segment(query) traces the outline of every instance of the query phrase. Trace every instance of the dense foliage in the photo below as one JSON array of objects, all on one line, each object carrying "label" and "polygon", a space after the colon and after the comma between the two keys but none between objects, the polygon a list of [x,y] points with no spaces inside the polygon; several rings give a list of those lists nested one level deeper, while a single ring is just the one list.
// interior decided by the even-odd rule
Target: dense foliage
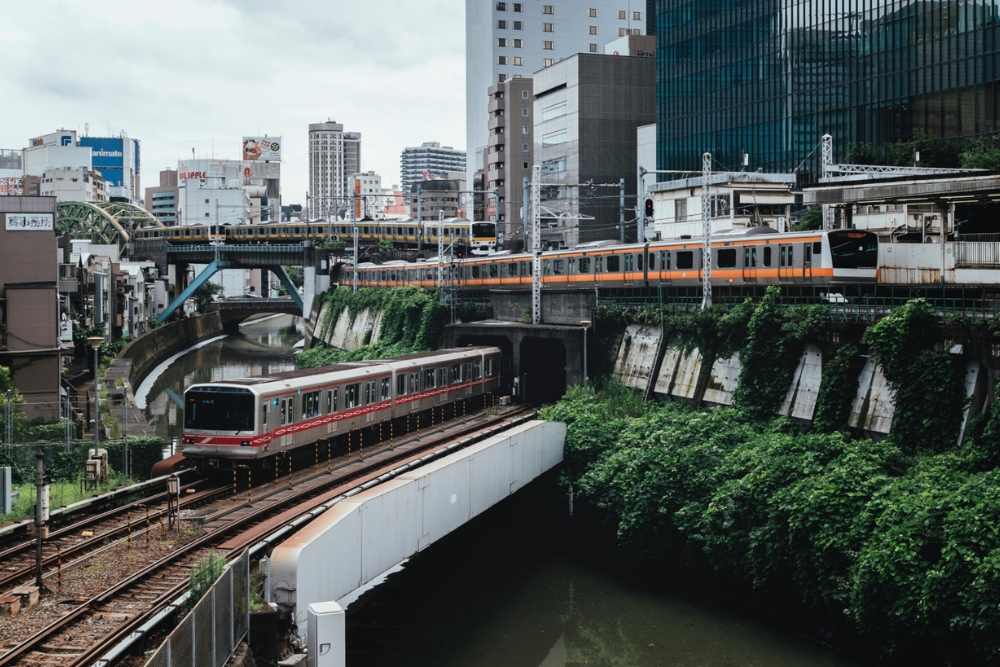
[{"label": "dense foliage", "polygon": [[367,340],[365,345],[353,351],[341,351],[317,342],[308,350],[297,356],[296,361],[300,368],[319,367],[347,361],[384,358],[437,349],[440,345],[447,319],[445,306],[441,305],[440,294],[430,293],[415,287],[404,287],[387,290],[361,289],[356,292],[341,287],[325,294],[326,312],[324,320],[319,323],[317,338],[327,339],[345,309],[351,322],[364,310],[382,312],[377,341]]},{"label": "dense foliage", "polygon": [[926,450],[909,458],[894,438],[879,442],[853,440],[843,433],[803,432],[784,419],[755,420],[739,409],[696,410],[676,404],[644,405],[623,388],[605,384],[596,393],[573,389],[559,404],[545,410],[544,417],[568,423],[564,477],[579,489],[580,496],[602,510],[617,527],[620,542],[636,556],[657,557],[682,544],[720,570],[771,593],[790,595],[834,617],[849,618],[889,649],[901,646],[943,646],[949,654],[986,660],[1000,655],[1000,511],[1000,472],[988,455],[997,446],[986,443],[1000,431],[1000,410],[995,408],[978,438],[960,452],[937,453]]}]

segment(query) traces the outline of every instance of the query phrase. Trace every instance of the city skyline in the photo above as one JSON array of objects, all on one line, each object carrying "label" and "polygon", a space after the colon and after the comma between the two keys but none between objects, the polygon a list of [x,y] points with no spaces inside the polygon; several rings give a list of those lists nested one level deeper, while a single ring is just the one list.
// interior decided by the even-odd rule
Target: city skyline
[{"label": "city skyline", "polygon": [[[202,3],[179,0],[168,15],[140,5],[112,0],[100,14],[67,2],[53,2],[40,23],[35,9],[26,6],[10,7],[0,37],[10,48],[0,84],[18,104],[9,106],[0,133],[1,148],[20,149],[32,138],[63,128],[83,133],[88,122],[90,136],[126,135],[140,140],[143,183],[158,182],[158,172],[190,157],[193,147],[198,158],[239,159],[243,135],[282,136],[282,202],[304,204],[308,181],[308,125],[333,119],[364,135],[361,170],[378,172],[387,186],[399,182],[399,153],[406,147],[432,140],[462,148],[464,141],[464,17],[462,0],[432,0],[419,6],[385,0],[330,11],[329,4],[310,0],[296,0],[294,12],[255,0]],[[96,36],[106,30],[115,32],[115,39],[102,42],[101,61],[114,67],[95,68],[92,60],[80,56],[80,35]],[[247,90],[262,92],[257,110],[247,110]],[[405,81],[415,76],[426,86],[406,87]],[[246,38],[254,33],[261,37],[252,43]],[[398,113],[404,102],[408,113]]]}]

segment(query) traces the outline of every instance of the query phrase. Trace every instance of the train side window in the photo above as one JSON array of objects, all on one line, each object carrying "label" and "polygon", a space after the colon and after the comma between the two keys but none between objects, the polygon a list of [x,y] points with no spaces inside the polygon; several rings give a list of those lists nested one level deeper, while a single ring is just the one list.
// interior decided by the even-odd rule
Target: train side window
[{"label": "train side window", "polygon": [[461,382],[461,364],[455,364],[450,367],[449,371],[450,377],[450,384],[456,384]]},{"label": "train side window", "polygon": [[357,407],[360,393],[360,388],[359,383],[345,386],[345,408],[349,409]]},{"label": "train side window", "polygon": [[279,408],[280,425],[286,425],[286,399],[282,399],[280,403]]},{"label": "train side window", "polygon": [[473,265],[472,268],[472,278],[477,279],[481,277],[480,274],[481,274],[480,267],[479,265]]},{"label": "train side window", "polygon": [[293,397],[288,399],[287,406],[287,424],[294,424],[294,413],[295,415],[294,407],[295,399]]},{"label": "train side window", "polygon": [[517,277],[518,269],[516,262],[510,262],[506,264],[507,268],[507,273],[508,277]]},{"label": "train side window", "polygon": [[660,263],[661,271],[670,270],[671,256],[669,251],[660,251]]},{"label": "train side window", "polygon": [[416,371],[409,374],[409,394],[417,393],[419,390],[419,371]]},{"label": "train side window", "polygon": [[551,260],[543,260],[543,276],[547,276],[552,274],[552,264]]},{"label": "train side window", "polygon": [[266,402],[262,404],[261,414],[262,416],[262,424],[265,428],[267,426],[268,416],[268,403]]},{"label": "train side window", "polygon": [[481,378],[481,364],[480,360],[473,360],[472,363],[472,379],[477,379]]},{"label": "train side window", "polygon": [[779,250],[780,257],[779,262],[779,266],[783,267],[786,266],[786,254],[785,247],[781,246]]},{"label": "train side window", "polygon": [[636,270],[641,271],[643,270],[643,261],[644,253],[639,253],[635,255],[636,261]]},{"label": "train side window", "polygon": [[397,374],[397,389],[396,393],[397,397],[402,396],[406,394],[406,374]]},{"label": "train side window", "polygon": [[717,259],[718,268],[735,268],[737,261],[736,248],[723,248],[718,250]]},{"label": "train side window", "polygon": [[565,260],[558,259],[553,261],[553,265],[552,272],[555,275],[565,275]]},{"label": "train side window", "polygon": [[533,275],[533,262],[529,261],[524,263],[525,268],[525,272],[523,275],[530,277]]},{"label": "train side window", "polygon": [[[624,261],[625,271],[631,271],[633,268],[633,254],[626,254],[624,257]],[[610,265],[609,268],[610,270]]]},{"label": "train side window", "polygon": [[435,374],[433,369],[425,369],[424,372],[424,380],[423,389],[430,389],[435,387]]},{"label": "train side window", "polygon": [[499,269],[498,265],[496,263],[492,263],[488,265],[489,267],[489,277],[494,278],[498,277]]},{"label": "train side window", "polygon": [[651,252],[648,255],[648,267],[650,271],[655,270],[656,263],[655,262],[655,253]]},{"label": "train side window", "polygon": [[439,367],[436,372],[437,376],[436,385],[439,387],[446,387],[448,384],[447,377],[448,369],[445,367]]},{"label": "train side window", "polygon": [[678,251],[676,259],[676,269],[693,269],[693,251]]},{"label": "train side window", "polygon": [[570,258],[568,261],[568,274],[572,275],[577,273],[576,267],[577,261],[575,258]]},{"label": "train side window", "polygon": [[804,266],[810,266],[812,258],[811,248],[811,244],[807,243],[804,246]]},{"label": "train side window", "polygon": [[788,246],[787,251],[787,265],[790,267],[794,266],[794,246]]},{"label": "train side window", "polygon": [[332,402],[332,390],[327,390],[326,414],[331,414],[334,412]]},{"label": "train side window", "polygon": [[616,255],[608,255],[607,258],[607,272],[616,272],[620,271],[620,257]]},{"label": "train side window", "polygon": [[766,267],[770,267],[772,264],[772,248],[769,246],[765,246],[763,250],[763,265]]},{"label": "train side window", "polygon": [[579,260],[579,274],[586,274],[590,272],[590,257],[581,257]]},{"label": "train side window", "polygon": [[822,242],[813,242],[812,247],[812,251],[814,255],[820,255],[822,252]]}]

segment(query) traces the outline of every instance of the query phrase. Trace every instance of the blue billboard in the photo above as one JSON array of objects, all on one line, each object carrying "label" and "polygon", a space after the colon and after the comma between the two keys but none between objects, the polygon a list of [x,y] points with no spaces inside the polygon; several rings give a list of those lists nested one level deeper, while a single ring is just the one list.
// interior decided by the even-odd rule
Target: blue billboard
[{"label": "blue billboard", "polygon": [[121,138],[80,137],[79,146],[92,148],[92,165],[94,169],[100,172],[109,186],[118,187],[125,185],[128,178],[125,168],[126,160],[134,174],[139,174],[139,142],[133,139]]}]

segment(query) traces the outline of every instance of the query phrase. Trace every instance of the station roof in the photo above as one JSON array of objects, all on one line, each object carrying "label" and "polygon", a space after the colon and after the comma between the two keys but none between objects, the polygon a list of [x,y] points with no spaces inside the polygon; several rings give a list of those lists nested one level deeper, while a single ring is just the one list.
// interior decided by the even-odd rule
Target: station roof
[{"label": "station roof", "polygon": [[815,184],[803,188],[803,204],[808,205],[821,204],[832,205],[905,203],[977,203],[1000,202],[1000,170],[964,175],[913,175],[871,179],[860,181]]},{"label": "station roof", "polygon": [[[791,174],[752,172],[722,172],[709,175],[709,186],[737,186],[741,185],[752,186],[783,186],[790,189],[796,184],[796,174]],[[692,175],[691,177],[669,181],[654,183],[646,186],[647,193],[654,192],[666,192],[685,189],[700,188],[704,182],[702,175]]]}]

